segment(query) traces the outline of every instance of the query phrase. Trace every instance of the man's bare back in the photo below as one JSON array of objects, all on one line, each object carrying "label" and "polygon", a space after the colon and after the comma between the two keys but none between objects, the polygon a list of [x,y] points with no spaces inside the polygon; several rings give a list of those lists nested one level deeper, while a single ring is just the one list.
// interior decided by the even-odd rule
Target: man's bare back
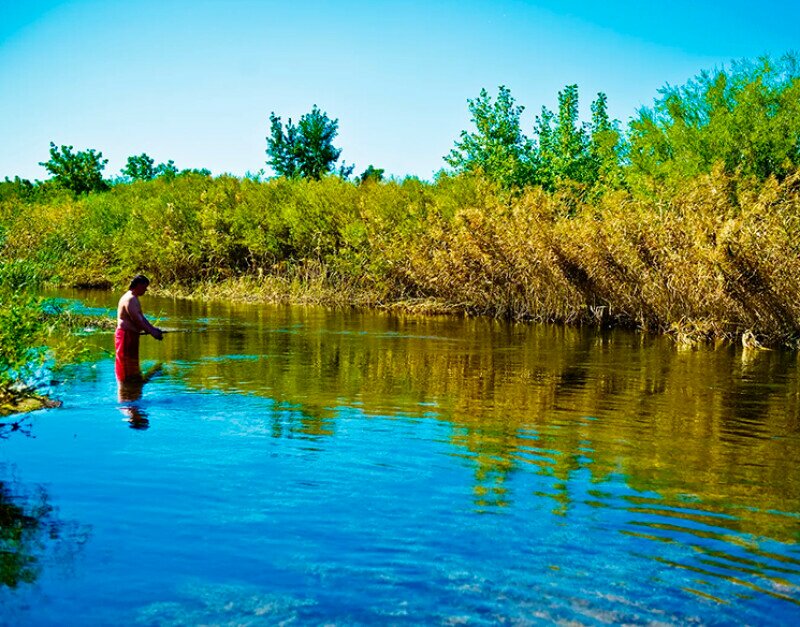
[{"label": "man's bare back", "polygon": [[146,292],[149,281],[144,280],[135,284],[120,298],[117,311],[117,328],[128,332],[139,333],[144,332],[151,335],[157,339],[163,339],[162,331],[151,324],[144,316],[141,307],[138,297],[142,295]]}]

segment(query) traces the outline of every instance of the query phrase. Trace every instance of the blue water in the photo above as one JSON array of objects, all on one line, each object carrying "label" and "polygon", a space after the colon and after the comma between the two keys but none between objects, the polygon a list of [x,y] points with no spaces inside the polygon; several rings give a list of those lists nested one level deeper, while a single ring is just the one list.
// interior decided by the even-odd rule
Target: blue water
[{"label": "blue water", "polygon": [[[0,618],[4,624],[44,625],[511,624],[795,624],[800,618],[800,513],[797,505],[800,440],[797,429],[796,362],[773,361],[748,371],[737,353],[680,356],[664,344],[642,347],[640,337],[620,335],[611,343],[552,332],[449,320],[421,320],[308,310],[177,304],[145,300],[175,332],[161,344],[143,339],[143,365],[165,364],[135,400],[120,400],[110,356],[68,369],[53,388],[63,407],[34,413],[24,423],[30,434],[14,432],[0,442],[0,479],[10,500],[31,511],[42,498],[50,505],[26,540],[3,548],[33,559],[33,581],[0,586]],[[714,410],[706,405],[723,383],[727,392]],[[98,334],[95,343],[108,351],[111,336]],[[665,361],[673,374],[654,375]]]}]

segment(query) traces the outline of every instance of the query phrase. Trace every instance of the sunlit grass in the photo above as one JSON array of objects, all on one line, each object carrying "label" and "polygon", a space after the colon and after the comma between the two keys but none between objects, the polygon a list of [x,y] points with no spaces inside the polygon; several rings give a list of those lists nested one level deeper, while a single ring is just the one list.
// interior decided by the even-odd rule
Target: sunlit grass
[{"label": "sunlit grass", "polygon": [[132,274],[147,273],[161,292],[187,297],[379,307],[592,325],[620,325],[673,336],[683,347],[710,340],[752,338],[756,345],[793,345],[799,335],[800,297],[800,174],[761,183],[724,173],[721,168],[687,181],[677,193],[657,200],[618,190],[595,195],[573,190],[550,194],[534,187],[514,196],[477,177],[442,177],[430,184],[413,179],[358,185],[333,177],[317,181],[275,179],[267,182],[194,176],[125,185],[77,200],[62,196],[32,203],[7,198],[0,206],[4,259],[26,261],[44,279],[56,284],[123,288]]}]

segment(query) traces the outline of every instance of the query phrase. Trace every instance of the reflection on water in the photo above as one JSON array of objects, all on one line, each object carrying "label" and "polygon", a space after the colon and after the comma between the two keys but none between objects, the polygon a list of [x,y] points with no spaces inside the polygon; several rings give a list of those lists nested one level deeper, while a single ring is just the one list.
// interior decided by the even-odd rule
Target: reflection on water
[{"label": "reflection on water", "polygon": [[7,466],[0,466],[0,600],[7,594],[1,590],[7,588],[14,589],[21,585],[34,583],[41,572],[45,562],[54,561],[54,556],[62,564],[72,561],[87,537],[87,530],[74,523],[68,523],[60,519],[43,487],[27,488],[16,481]]},{"label": "reflection on water", "polygon": [[[157,363],[130,387],[121,385],[115,396],[109,359],[76,371],[61,410],[39,415],[34,431],[43,442],[28,446],[12,438],[2,444],[16,461],[24,454],[67,469],[58,479],[63,498],[85,507],[87,522],[97,527],[98,559],[103,561],[105,586],[128,586],[131,568],[141,596],[119,615],[96,613],[97,623],[138,617],[146,624],[278,622],[549,622],[792,622],[800,616],[800,384],[797,354],[777,351],[744,352],[732,347],[678,353],[668,341],[620,332],[604,333],[487,321],[152,300],[144,305],[161,324],[183,331],[142,345],[143,364]],[[116,406],[134,427],[151,426],[147,432],[135,434],[103,419]],[[111,295],[80,295],[89,307],[107,308]],[[87,606],[98,607],[99,585],[78,595]],[[111,335],[97,335],[96,342],[107,348]],[[80,482],[81,497],[68,497]]]},{"label": "reflection on water", "polygon": [[[163,364],[159,362],[143,372],[141,371],[139,359],[131,360],[123,360],[117,355],[115,363],[115,374],[117,379],[118,393],[118,399],[121,404],[120,411],[126,418],[133,429],[146,429],[150,426],[147,412],[141,407],[139,401],[142,397],[144,386],[155,376],[162,372]],[[124,361],[128,363],[120,363]]]}]

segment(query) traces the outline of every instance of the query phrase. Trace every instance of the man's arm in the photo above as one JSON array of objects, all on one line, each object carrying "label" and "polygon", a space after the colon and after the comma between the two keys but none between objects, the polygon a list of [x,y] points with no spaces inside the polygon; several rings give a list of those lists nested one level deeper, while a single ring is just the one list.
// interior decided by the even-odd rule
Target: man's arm
[{"label": "man's arm", "polygon": [[131,317],[145,333],[149,334],[158,340],[162,339],[163,335],[161,330],[151,324],[145,317],[141,309],[141,306],[137,298],[132,298],[128,305],[128,311]]}]

